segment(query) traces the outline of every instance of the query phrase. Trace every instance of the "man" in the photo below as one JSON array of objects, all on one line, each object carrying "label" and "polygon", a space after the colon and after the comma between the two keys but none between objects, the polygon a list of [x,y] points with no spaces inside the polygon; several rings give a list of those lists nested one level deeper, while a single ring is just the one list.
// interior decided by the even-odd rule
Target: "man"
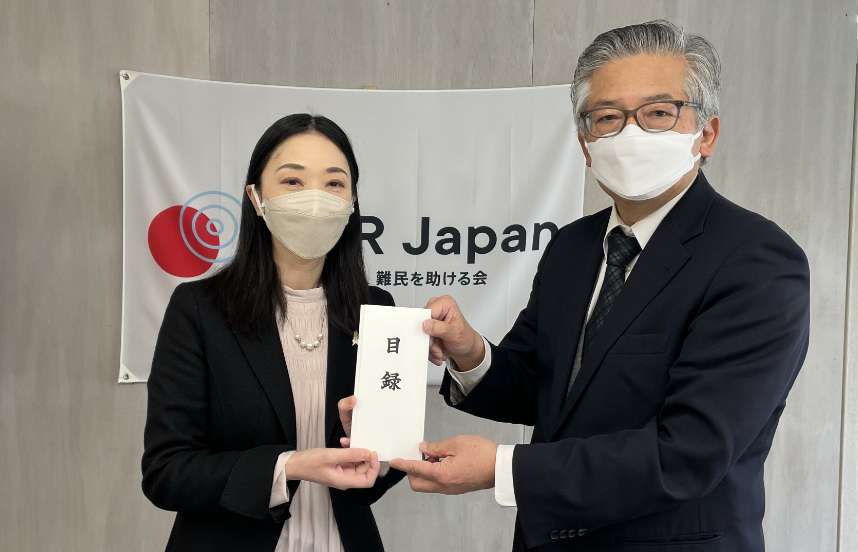
[{"label": "man", "polygon": [[503,422],[535,425],[531,444],[500,447],[481,437],[461,436],[423,447],[428,462],[396,460],[391,465],[408,472],[413,490],[453,494],[494,487],[498,503],[519,508],[513,550],[641,550],[763,552],[764,466],[787,395],[805,357],[809,331],[809,270],[804,252],[772,222],[732,204],[714,191],[700,170],[701,162],[713,155],[719,134],[718,97],[720,67],[716,52],[704,38],[688,34],[669,22],[657,21],[611,30],[597,37],[579,58],[571,89],[581,146],[594,177],[614,202],[613,207],[570,224],[557,233],[541,259],[527,306],[499,345],[490,344],[470,327],[451,297],[431,299],[432,319],[424,327],[432,337],[431,360],[448,364],[441,391],[448,403],[471,414]]}]

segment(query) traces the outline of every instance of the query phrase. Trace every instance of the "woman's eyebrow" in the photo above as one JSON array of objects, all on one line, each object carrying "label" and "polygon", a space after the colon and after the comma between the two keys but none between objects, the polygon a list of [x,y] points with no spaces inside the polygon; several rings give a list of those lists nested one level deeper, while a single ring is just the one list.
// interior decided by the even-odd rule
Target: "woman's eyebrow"
[{"label": "woman's eyebrow", "polygon": [[305,170],[305,166],[295,163],[285,163],[277,168],[275,172],[284,169]]},{"label": "woman's eyebrow", "polygon": [[328,173],[341,173],[347,176],[348,176],[348,173],[343,169],[339,167],[330,167],[325,171]]}]

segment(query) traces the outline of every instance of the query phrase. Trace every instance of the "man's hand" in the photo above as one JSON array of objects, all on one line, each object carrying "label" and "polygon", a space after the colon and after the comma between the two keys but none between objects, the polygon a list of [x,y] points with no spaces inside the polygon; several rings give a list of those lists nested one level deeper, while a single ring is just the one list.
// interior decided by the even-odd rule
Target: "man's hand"
[{"label": "man's hand", "polygon": [[460,494],[494,487],[495,463],[497,445],[488,439],[478,436],[462,436],[454,437],[437,443],[421,443],[421,452],[429,459],[422,461],[395,459],[391,461],[391,467],[406,472],[412,489],[417,492],[452,494]]},{"label": "man's hand", "polygon": [[356,405],[356,396],[352,395],[338,401],[338,408],[340,420],[345,432],[346,437],[340,437],[340,442],[341,446],[346,448],[350,446],[350,435],[352,423],[352,419],[353,411]]},{"label": "man's hand", "polygon": [[456,302],[451,296],[444,296],[431,298],[424,307],[431,310],[431,319],[424,321],[423,328],[426,333],[431,336],[429,360],[436,365],[440,365],[450,357],[455,363],[454,368],[460,371],[467,371],[479,365],[485,355],[485,346],[481,335],[470,326],[462,314]]}]

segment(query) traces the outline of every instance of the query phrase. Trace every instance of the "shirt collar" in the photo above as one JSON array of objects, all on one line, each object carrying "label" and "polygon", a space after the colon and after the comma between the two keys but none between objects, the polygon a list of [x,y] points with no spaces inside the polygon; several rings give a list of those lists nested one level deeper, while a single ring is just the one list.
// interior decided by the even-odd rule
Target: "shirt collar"
[{"label": "shirt collar", "polygon": [[609,233],[616,227],[620,227],[627,236],[635,237],[641,249],[644,249],[663,220],[672,209],[682,198],[686,194],[693,184],[693,183],[679,194],[657,210],[630,226],[623,223],[617,211],[616,206],[612,206],[611,212],[605,235],[603,239],[603,249],[607,257],[607,238]]}]

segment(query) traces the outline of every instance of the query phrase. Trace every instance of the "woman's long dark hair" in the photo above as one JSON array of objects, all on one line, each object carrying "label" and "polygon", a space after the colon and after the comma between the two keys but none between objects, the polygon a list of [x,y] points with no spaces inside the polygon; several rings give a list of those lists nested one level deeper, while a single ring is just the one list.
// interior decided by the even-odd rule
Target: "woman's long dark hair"
[{"label": "woman's long dark hair", "polygon": [[[360,212],[358,198],[358,166],[348,137],[338,125],[326,117],[307,114],[293,114],[277,120],[261,136],[251,155],[246,180],[246,185],[254,185],[261,198],[261,175],[275,149],[291,136],[307,132],[317,132],[325,136],[339,148],[346,158],[351,172],[354,210],[340,239],[326,257],[321,276],[321,283],[326,297],[328,318],[335,326],[350,334],[358,328],[360,305],[368,301],[368,286],[362,252]],[[262,218],[257,215],[251,202],[242,188],[243,197],[240,229],[235,256],[227,265],[208,280],[215,304],[220,308],[232,328],[243,334],[257,334],[278,315],[284,315],[286,311],[286,299],[273,257],[272,236]]]}]

